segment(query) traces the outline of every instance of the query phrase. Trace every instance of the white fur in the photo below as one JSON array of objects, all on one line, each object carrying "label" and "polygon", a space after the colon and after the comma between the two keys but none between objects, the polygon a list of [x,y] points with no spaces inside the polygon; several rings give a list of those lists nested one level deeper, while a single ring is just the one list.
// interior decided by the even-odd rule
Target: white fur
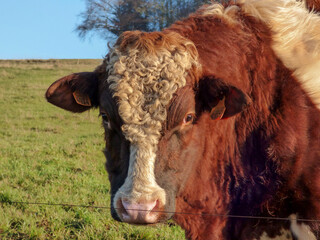
[{"label": "white fur", "polygon": [[312,12],[309,12],[304,2],[293,0],[240,0],[238,2],[244,12],[259,19],[268,25],[272,31],[273,37],[273,48],[278,57],[282,60],[286,67],[294,71],[294,74],[301,83],[304,89],[310,96],[314,103],[320,108],[320,27],[320,16]]},{"label": "white fur", "polygon": [[297,221],[297,215],[293,214],[289,216],[291,223],[291,224],[290,228],[292,232],[298,240],[317,240],[316,236],[311,231],[309,226],[302,223],[303,224],[298,224]]},{"label": "white fur", "polygon": [[139,148],[131,145],[130,150],[130,156],[128,174],[123,185],[121,187],[117,192],[114,198],[113,204],[117,207],[117,202],[121,199],[131,202],[136,203],[142,203],[151,201],[158,200],[160,205],[164,206],[166,201],[165,192],[156,182],[154,174],[155,152],[150,148],[148,152],[144,152],[145,156],[142,157]]},{"label": "white fur", "polygon": [[[309,226],[305,224],[298,224],[297,221],[297,215],[293,214],[289,216],[290,222],[290,230],[281,229],[280,234],[280,235],[273,237],[275,238],[270,238],[266,232],[263,233],[259,238],[259,240],[288,240],[293,239],[292,234],[299,240],[318,240],[315,236],[311,231]],[[289,236],[291,238],[286,238]]]},{"label": "white fur", "polygon": [[202,14],[205,15],[213,15],[216,17],[220,17],[230,22],[231,23],[235,23],[236,21],[235,17],[236,13],[238,13],[240,9],[238,6],[234,5],[224,8],[224,6],[218,3],[214,3],[210,5],[205,5],[204,7],[200,8],[200,11],[202,11]]},{"label": "white fur", "polygon": [[[290,230],[281,229],[280,233],[281,234],[274,237],[275,238],[270,238],[266,232],[265,232],[257,239],[254,240],[290,240],[294,239],[290,236],[292,236]],[[288,237],[289,235],[289,239]]]}]

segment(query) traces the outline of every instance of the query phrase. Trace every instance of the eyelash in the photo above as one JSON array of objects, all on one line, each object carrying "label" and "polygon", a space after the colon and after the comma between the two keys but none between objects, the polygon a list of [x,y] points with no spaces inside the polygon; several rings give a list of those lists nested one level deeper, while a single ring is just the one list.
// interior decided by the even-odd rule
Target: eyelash
[{"label": "eyelash", "polygon": [[195,114],[193,113],[189,113],[184,117],[183,121],[183,125],[184,123],[185,125],[193,123],[195,119]]},{"label": "eyelash", "polygon": [[107,127],[105,128],[111,129],[111,126],[109,118],[107,114],[105,113],[100,113],[100,117],[101,116],[103,121],[103,125]]}]

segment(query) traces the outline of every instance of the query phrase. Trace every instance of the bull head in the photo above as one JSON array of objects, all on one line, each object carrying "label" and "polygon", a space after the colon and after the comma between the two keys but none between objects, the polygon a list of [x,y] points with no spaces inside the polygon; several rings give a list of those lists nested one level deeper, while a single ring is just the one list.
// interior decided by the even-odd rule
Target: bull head
[{"label": "bull head", "polygon": [[99,107],[105,130],[105,137],[106,145],[105,154],[107,159],[106,166],[111,184],[112,200],[111,204],[113,217],[118,220],[131,223],[153,223],[170,218],[176,210],[177,199],[185,196],[184,192],[187,184],[193,176],[193,170],[204,157],[205,139],[208,123],[213,125],[217,124],[215,119],[224,119],[229,118],[242,111],[249,102],[249,98],[239,89],[211,76],[202,76],[197,50],[193,43],[176,33],[153,33],[127,32],[122,35],[103,63],[93,72],[76,73],[62,78],[53,83],[47,90],[46,97],[49,102],[64,109],[74,112],[82,112],[94,107]]}]

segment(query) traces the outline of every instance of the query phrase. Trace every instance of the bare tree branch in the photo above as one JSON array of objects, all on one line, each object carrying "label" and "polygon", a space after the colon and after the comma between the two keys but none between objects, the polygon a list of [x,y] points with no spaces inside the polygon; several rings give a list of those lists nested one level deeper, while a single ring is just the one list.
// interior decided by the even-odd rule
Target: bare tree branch
[{"label": "bare tree branch", "polygon": [[78,34],[80,38],[84,38],[90,34],[97,34],[101,37],[108,40],[113,39],[121,34],[122,32],[130,30],[155,31],[160,30],[168,26],[178,19],[185,17],[191,12],[192,12],[202,4],[210,2],[209,0],[86,0],[86,10],[78,15],[82,18],[82,22],[77,26],[75,30]]}]

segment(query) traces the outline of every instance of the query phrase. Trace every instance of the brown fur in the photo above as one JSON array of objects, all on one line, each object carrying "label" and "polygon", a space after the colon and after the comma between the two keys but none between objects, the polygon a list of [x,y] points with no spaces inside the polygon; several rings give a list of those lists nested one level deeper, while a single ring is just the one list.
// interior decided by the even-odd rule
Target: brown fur
[{"label": "brown fur", "polygon": [[[197,129],[196,133],[202,136],[205,153],[195,164],[185,188],[177,199],[177,211],[200,213],[210,210],[219,214],[229,213],[243,215],[270,216],[270,212],[279,217],[287,217],[291,211],[298,212],[301,218],[320,218],[320,208],[318,208],[319,190],[319,181],[310,181],[306,179],[315,179],[316,166],[320,166],[319,159],[320,123],[319,112],[302,90],[299,83],[292,77],[290,72],[277,60],[271,48],[270,32],[260,23],[249,17],[239,15],[241,25],[231,25],[223,19],[207,16],[194,15],[182,22],[178,22],[166,31],[175,31],[192,40],[197,47],[203,69],[203,76],[214,76],[245,91],[254,102],[241,116],[215,123],[205,114],[198,121],[198,126],[206,126],[207,135]],[[268,231],[268,225],[262,221],[254,224],[247,220],[228,219],[221,217],[200,217],[176,215],[175,220],[186,229],[188,238],[197,239],[223,239],[227,236],[227,239],[252,239],[245,229],[246,224],[256,226],[257,231]],[[312,227],[314,232],[319,232],[319,225],[315,223]],[[213,143],[219,144],[214,151],[210,150]],[[270,237],[277,232],[270,227]],[[278,231],[282,224],[276,221]],[[257,235],[250,229],[252,237]],[[215,179],[219,182],[212,182],[208,179]]]},{"label": "brown fur", "polygon": [[307,7],[311,10],[318,12],[320,11],[320,1],[318,0],[306,0]]}]

